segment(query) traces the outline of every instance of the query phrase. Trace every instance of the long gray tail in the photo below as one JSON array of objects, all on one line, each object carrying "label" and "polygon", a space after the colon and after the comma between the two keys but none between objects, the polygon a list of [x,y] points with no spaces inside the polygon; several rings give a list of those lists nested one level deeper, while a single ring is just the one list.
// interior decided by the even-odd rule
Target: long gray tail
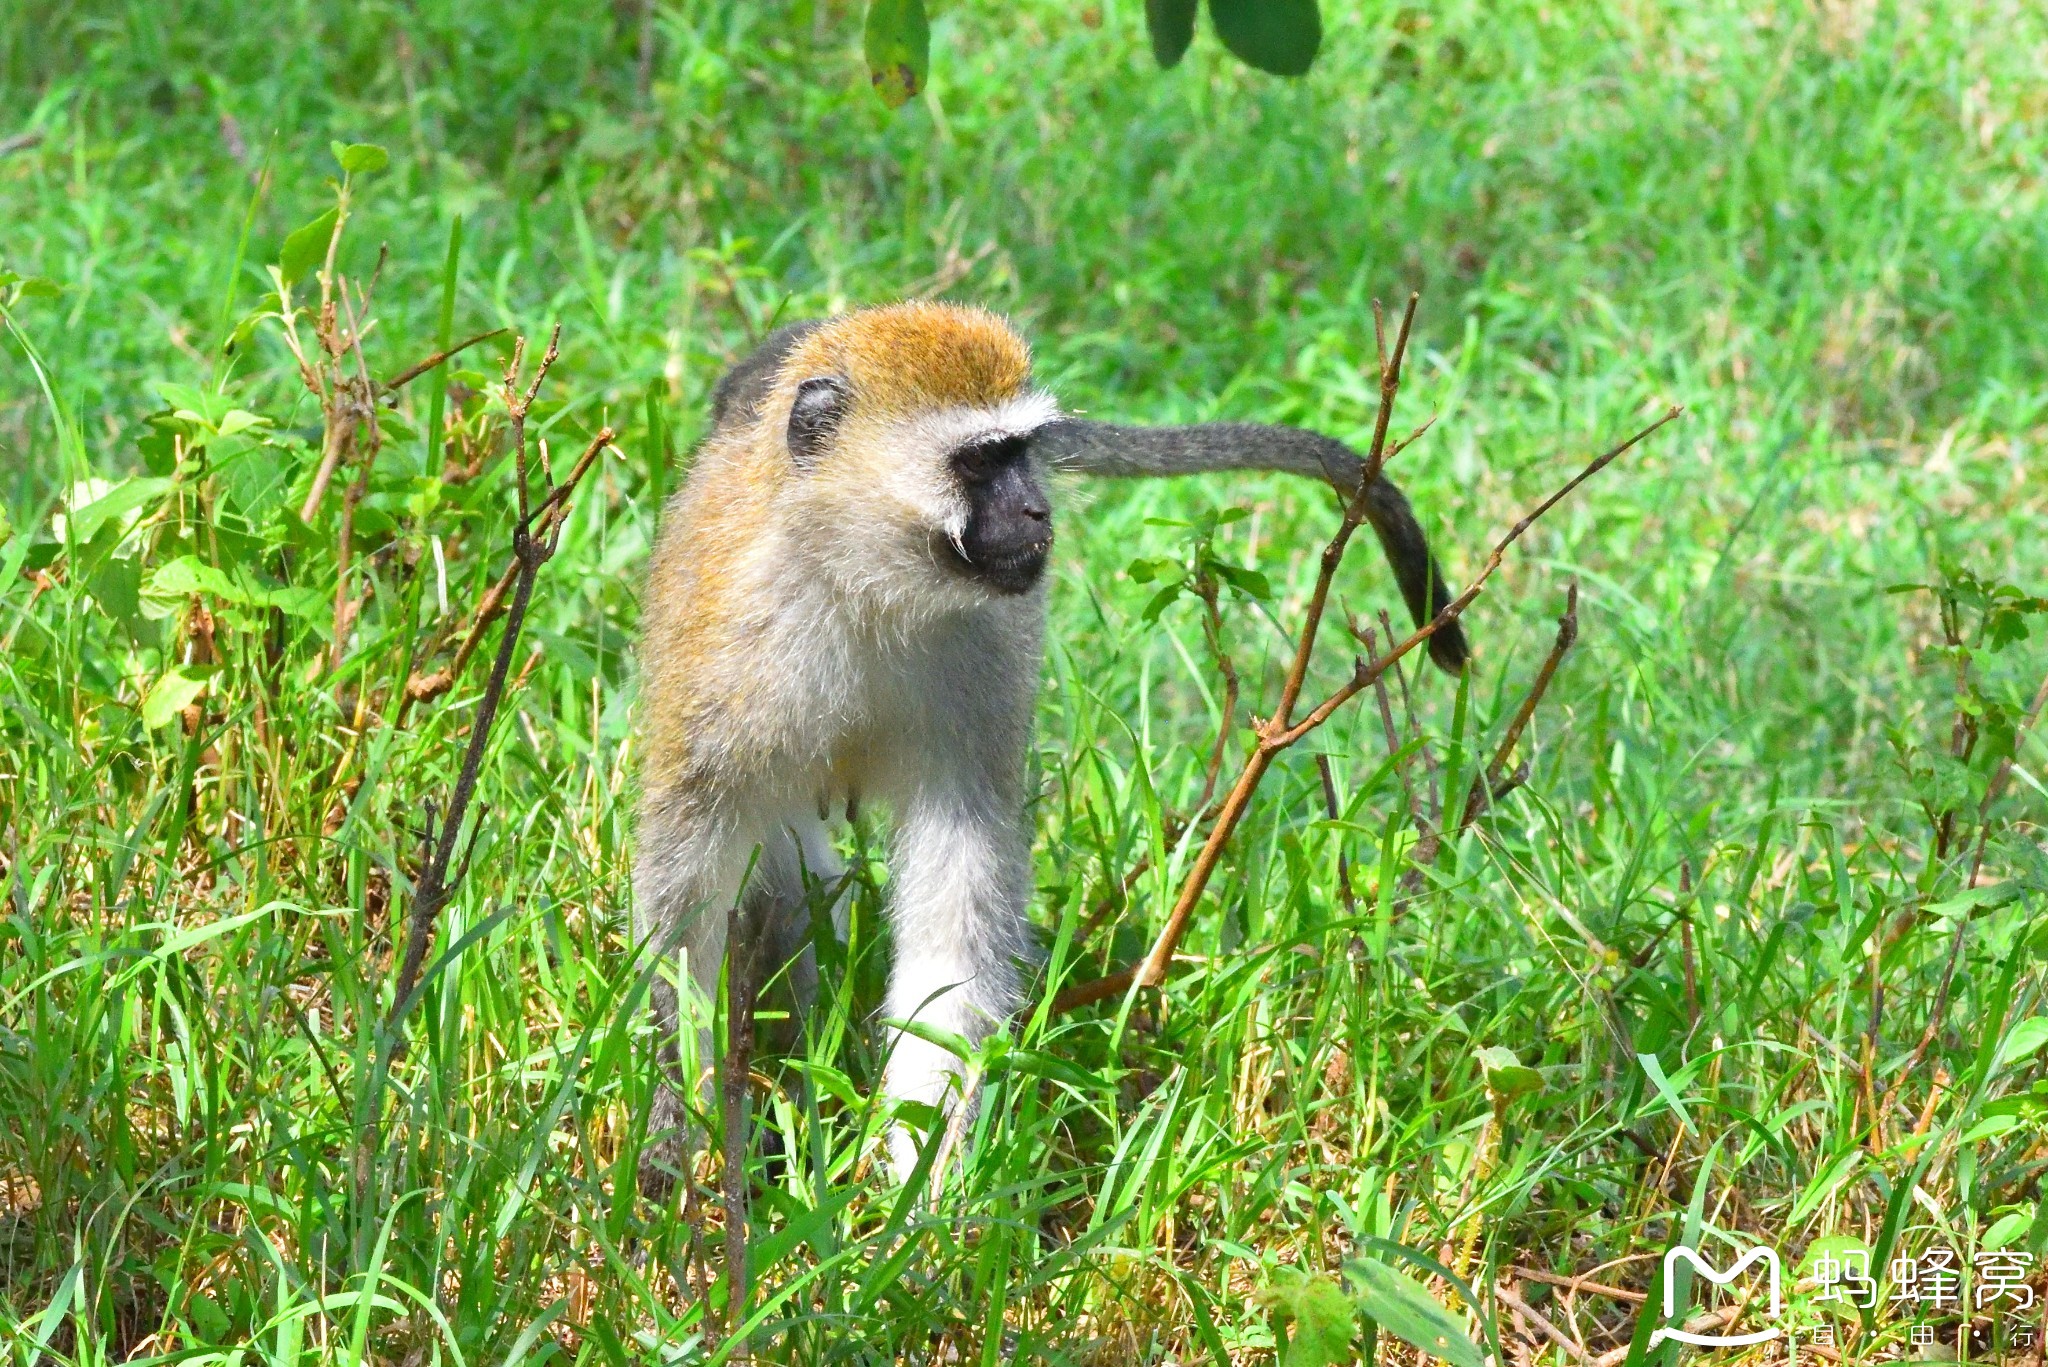
[{"label": "long gray tail", "polygon": [[[1109,477],[1166,477],[1230,470],[1273,470],[1326,481],[1348,496],[1357,490],[1364,463],[1352,449],[1338,440],[1306,429],[1241,423],[1216,423],[1161,427],[1128,426],[1065,417],[1034,432],[1031,445],[1052,468]],[[1416,626],[1424,625],[1451,602],[1452,595],[1405,495],[1382,475],[1369,487],[1365,511]],[[1445,671],[1458,674],[1469,660],[1470,649],[1459,621],[1451,621],[1429,638],[1430,657]]]}]

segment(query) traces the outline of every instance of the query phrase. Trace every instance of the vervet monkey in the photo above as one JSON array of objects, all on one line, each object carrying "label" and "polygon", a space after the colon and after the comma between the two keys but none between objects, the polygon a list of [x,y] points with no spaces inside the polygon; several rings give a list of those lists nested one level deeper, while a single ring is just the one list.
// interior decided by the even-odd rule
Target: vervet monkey
[{"label": "vervet monkey", "polygon": [[[1245,468],[1289,470],[1355,491],[1362,463],[1344,444],[1303,430],[1234,424],[1139,429],[1062,417],[1053,398],[1032,386],[1030,350],[1001,318],[978,309],[912,302],[781,328],[722,379],[713,396],[713,428],[665,512],[642,607],[642,780],[635,885],[639,936],[682,949],[690,982],[713,1000],[733,909],[748,938],[733,965],[754,975],[787,964],[800,999],[816,986],[805,876],[828,885],[842,873],[824,815],[856,799],[883,802],[894,818],[888,911],[895,953],[885,1011],[978,1041],[1020,1006],[1018,964],[1033,948],[1025,912],[1032,889],[1024,781],[1046,613],[1044,570],[1054,537],[1047,471],[1159,476]],[[1405,497],[1380,478],[1365,505],[1414,619],[1426,622],[1450,597]],[[888,1094],[945,1107],[961,1065],[949,1051],[909,1033],[891,1031],[885,1080]],[[1455,621],[1430,638],[1431,654],[1444,669],[1460,670],[1468,651]],[[676,1006],[663,984],[655,1003],[672,1054]],[[677,1124],[679,1100],[664,1086],[656,1128]],[[916,1153],[899,1131],[891,1155],[903,1171]]]}]

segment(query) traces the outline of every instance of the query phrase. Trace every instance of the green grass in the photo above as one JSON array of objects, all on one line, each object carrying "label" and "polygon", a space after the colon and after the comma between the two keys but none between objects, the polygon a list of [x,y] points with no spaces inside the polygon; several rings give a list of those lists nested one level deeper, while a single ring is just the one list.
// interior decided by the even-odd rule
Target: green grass
[{"label": "green grass", "polygon": [[[2048,338],[2036,320],[2048,287],[2048,21],[2032,6],[1506,4],[1330,10],[1323,58],[1298,84],[1248,74],[1204,35],[1181,70],[1151,71],[1137,6],[950,5],[935,22],[933,99],[891,118],[862,86],[855,14],[696,0],[661,6],[650,92],[635,94],[636,22],[477,1],[268,10],[176,0],[155,6],[17,4],[0,21],[0,137],[42,135],[0,159],[0,267],[64,286],[9,305],[0,378],[0,995],[0,1344],[14,1361],[603,1362],[708,1356],[703,1281],[721,1267],[715,1200],[662,1212],[631,1195],[654,1077],[642,957],[627,934],[636,573],[718,370],[773,320],[930,290],[1010,311],[1066,403],[1107,417],[1300,421],[1361,441],[1372,424],[1370,300],[1424,291],[1417,354],[1396,426],[1440,416],[1396,468],[1460,577],[1520,510],[1667,401],[1689,415],[1538,526],[1477,605],[1471,687],[1410,678],[1427,757],[1391,764],[1375,705],[1348,711],[1267,779],[1162,996],[1024,1024],[993,1051],[974,1141],[933,1208],[904,1201],[859,1161],[874,1132],[883,828],[862,825],[854,938],[804,1041],[763,1060],[765,1117],[788,1156],[756,1172],[756,1350],[787,1361],[1267,1361],[1278,1267],[1334,1272],[1369,1237],[1454,1263],[1474,1285],[1656,1253],[1681,1234],[1774,1242],[1790,1260],[1820,1235],[2044,1250],[2042,1064],[2043,742],[2030,738],[1991,823],[1980,893],[1965,896],[1978,801],[2048,661],[2040,636],[1977,650],[1960,689],[1932,596],[1884,590],[1974,575],[2048,593]],[[536,420],[559,461],[607,420],[622,431],[542,576],[519,685],[487,756],[475,867],[447,914],[408,1056],[385,1068],[377,1031],[428,806],[450,790],[485,672],[400,717],[392,685],[433,662],[505,557],[511,476],[500,459],[458,485],[426,451],[434,380],[406,389],[357,517],[348,585],[374,590],[338,651],[329,642],[340,497],[295,527],[321,425],[271,323],[222,356],[288,234],[332,203],[330,139],[387,146],[391,167],[359,182],[341,267],[378,283],[368,363],[387,376],[433,349],[456,216],[453,334],[564,325],[563,355]],[[1252,701],[1270,700],[1334,510],[1318,489],[1266,478],[1067,491],[1036,763],[1041,1000],[1143,952],[1192,854],[1169,840],[1223,718],[1193,604],[1146,623],[1130,560],[1179,552],[1178,520],[1237,505],[1219,549],[1273,579],[1270,605],[1226,599],[1226,634]],[[1524,743],[1531,780],[1430,863],[1411,898],[1409,792],[1457,794],[1520,700],[1575,578],[1584,630]],[[163,589],[185,555],[311,592],[276,609]],[[1627,1342],[1632,1306],[1518,1289],[1596,1355]],[[219,654],[189,732],[153,686],[188,654],[201,601]],[[445,392],[451,422],[473,439],[493,422],[481,351]],[[1508,1048],[1541,1088],[1491,1096],[1478,1050]],[[1365,552],[1338,582],[1353,611],[1393,602]],[[1888,1312],[1848,1342],[1859,1362],[1896,1348],[1905,1323]],[[1513,1357],[1562,1359],[1482,1296]],[[1144,859],[1125,904],[1084,944],[1076,931]],[[1966,763],[1947,759],[1959,699],[1982,734]],[[1963,811],[1966,839],[1937,848],[1927,809]],[[1329,821],[1311,751],[1328,755],[1343,809]],[[135,477],[128,514],[78,486]],[[1332,629],[1315,685],[1349,669]],[[1600,1276],[1648,1288],[1649,1259]]]}]

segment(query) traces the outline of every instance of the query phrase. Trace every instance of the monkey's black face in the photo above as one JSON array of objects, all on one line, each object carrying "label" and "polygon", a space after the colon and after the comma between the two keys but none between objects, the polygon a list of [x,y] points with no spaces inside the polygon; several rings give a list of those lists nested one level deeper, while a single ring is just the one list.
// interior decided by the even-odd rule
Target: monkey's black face
[{"label": "monkey's black face", "polygon": [[945,537],[937,538],[940,554],[952,569],[1003,594],[1020,594],[1032,588],[1042,575],[1053,539],[1050,504],[1031,465],[1026,437],[1016,436],[975,443],[953,453],[950,466],[967,498],[970,512],[958,544]]}]

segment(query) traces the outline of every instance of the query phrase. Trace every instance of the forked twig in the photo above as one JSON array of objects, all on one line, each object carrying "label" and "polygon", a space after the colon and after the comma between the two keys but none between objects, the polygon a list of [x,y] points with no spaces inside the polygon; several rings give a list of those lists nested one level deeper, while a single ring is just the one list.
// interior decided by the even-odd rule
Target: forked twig
[{"label": "forked twig", "polygon": [[1141,965],[1066,989],[1051,1003],[1053,1012],[1070,1010],[1126,993],[1132,985],[1160,986],[1188,923],[1249,803],[1275,758],[1325,722],[1358,693],[1373,686],[1396,663],[1458,617],[1477,598],[1514,543],[1567,495],[1682,412],[1675,404],[1645,428],[1599,456],[1515,523],[1494,547],[1470,584],[1437,614],[1378,659],[1356,661],[1352,677],[1297,721],[1295,715],[1334,578],[1352,536],[1365,519],[1366,498],[1386,458],[1386,434],[1417,301],[1411,294],[1391,355],[1382,350],[1380,406],[1360,485],[1347,504],[1340,526],[1322,554],[1318,577],[1278,703],[1270,717],[1256,725],[1257,743],[1253,746],[1181,888],[1169,917]]},{"label": "forked twig", "polygon": [[[522,562],[516,552],[498,579],[480,597],[469,627],[450,664],[431,672],[414,671],[408,679],[400,705],[400,719],[413,703],[431,700],[449,691],[464,671],[487,630],[503,612],[521,570]],[[540,502],[533,523],[535,535],[544,540],[553,535],[567,515],[570,507],[568,500],[594,462],[616,434],[606,427],[591,441],[566,478]]]}]

